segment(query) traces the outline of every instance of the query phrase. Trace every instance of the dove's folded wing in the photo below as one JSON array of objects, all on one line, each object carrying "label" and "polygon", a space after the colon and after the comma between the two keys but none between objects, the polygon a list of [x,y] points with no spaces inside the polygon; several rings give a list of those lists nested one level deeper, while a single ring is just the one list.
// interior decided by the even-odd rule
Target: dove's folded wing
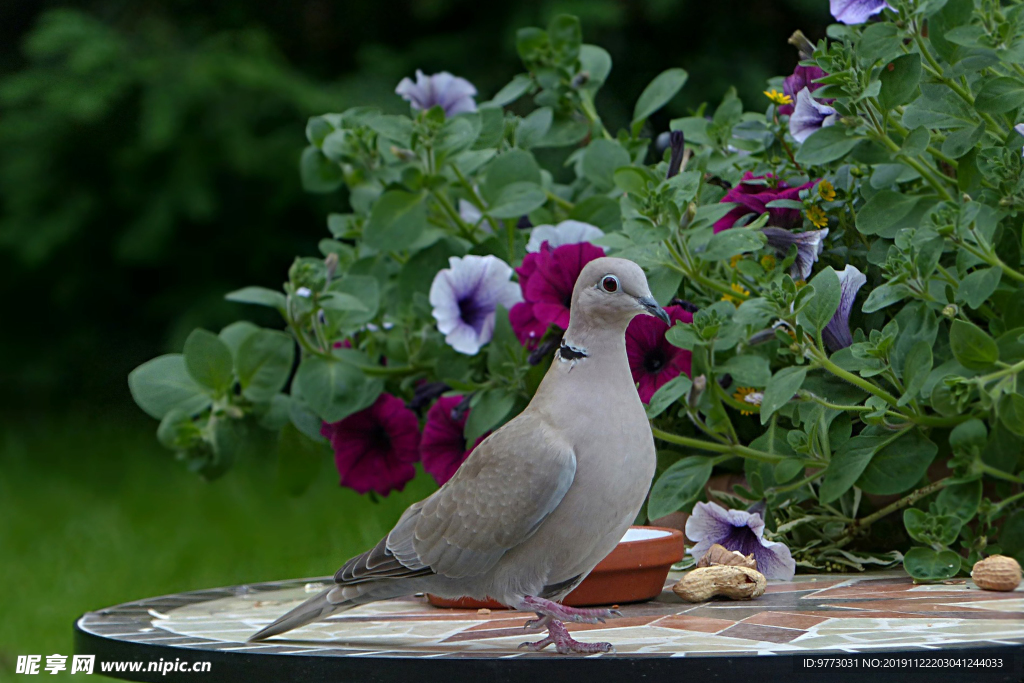
[{"label": "dove's folded wing", "polygon": [[484,440],[443,487],[431,496],[409,508],[392,531],[373,549],[350,560],[335,576],[336,582],[347,585],[384,579],[439,574],[452,579],[485,573],[509,550],[529,538],[544,519],[556,508],[571,485],[576,472],[576,458],[572,448],[540,419],[528,413],[524,413]]}]

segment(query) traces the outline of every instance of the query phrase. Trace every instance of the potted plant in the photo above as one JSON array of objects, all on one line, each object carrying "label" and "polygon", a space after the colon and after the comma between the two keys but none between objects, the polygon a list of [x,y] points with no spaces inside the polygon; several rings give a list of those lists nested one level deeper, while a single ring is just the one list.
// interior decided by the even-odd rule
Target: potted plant
[{"label": "potted plant", "polygon": [[[794,73],[769,81],[763,101],[742,103],[732,89],[715,105],[697,104],[661,132],[650,120],[684,88],[686,71],[671,67],[643,88],[629,120],[610,128],[594,102],[612,66],[608,52],[582,41],[579,21],[567,15],[516,35],[525,70],[485,101],[468,82],[447,73],[404,79],[395,92],[411,104],[408,116],[358,107],[309,119],[301,179],[311,192],[347,192],[349,212],[329,215],[320,255],[296,258],[281,291],[251,286],[228,294],[229,300],[274,308],[282,315],[282,330],[236,322],[218,333],[195,330],[182,351],[144,363],[128,378],[136,402],[159,421],[158,438],[203,476],[214,477],[230,466],[243,425],[277,434],[288,454],[333,450],[342,485],[379,496],[400,488],[421,468],[442,484],[480,440],[527,404],[568,321],[567,295],[583,263],[606,253],[639,262],[674,326],[639,317],[626,332],[630,363],[662,454],[645,515],[652,519],[699,503],[712,472],[742,474],[746,482],[700,508],[694,531],[772,550],[786,574],[899,563],[917,580],[942,580],[966,571],[986,553],[1024,553],[1020,436],[1024,434],[1022,264],[1024,100],[1024,5],[965,0],[831,0],[836,23],[815,43],[795,33]],[[534,104],[523,117],[504,108],[517,100]]]}]

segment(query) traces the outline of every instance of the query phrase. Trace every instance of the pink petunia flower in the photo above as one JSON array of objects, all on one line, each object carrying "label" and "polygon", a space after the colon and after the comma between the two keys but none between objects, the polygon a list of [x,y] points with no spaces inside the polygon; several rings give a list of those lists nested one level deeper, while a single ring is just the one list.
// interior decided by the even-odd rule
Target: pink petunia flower
[{"label": "pink petunia flower", "polygon": [[521,343],[535,345],[549,325],[554,325],[564,330],[568,328],[571,299],[576,280],[585,265],[591,261],[604,256],[604,249],[586,242],[563,245],[553,249],[546,241],[537,252],[527,253],[521,266],[517,271],[524,300],[510,310],[510,321]]},{"label": "pink petunia flower", "polygon": [[770,173],[763,176],[755,176],[749,171],[744,174],[742,181],[728,191],[721,201],[739,204],[715,223],[713,232],[717,233],[733,227],[738,220],[749,214],[759,215],[768,212],[770,216],[767,224],[771,226],[789,228],[798,226],[802,219],[799,209],[783,208],[767,208],[766,204],[780,199],[799,200],[799,192],[812,186],[816,181],[811,181],[798,187],[791,187],[783,181],[778,181],[775,187],[765,182],[775,177]]},{"label": "pink petunia flower", "polygon": [[[638,385],[638,392],[642,401],[647,404],[659,388],[681,374],[690,375],[692,355],[690,351],[676,347],[666,340],[665,335],[669,328],[660,319],[650,316],[637,316],[630,323],[626,332],[627,356],[633,378]],[[691,323],[694,315],[680,306],[669,306],[665,308],[674,326],[676,322]]]},{"label": "pink petunia flower", "polygon": [[461,411],[457,409],[465,397],[460,396],[440,397],[429,410],[421,441],[420,448],[424,470],[433,476],[439,485],[445,484],[455,473],[472,451],[487,435],[481,436],[472,447],[467,448],[464,432],[465,424],[470,412],[468,408]]},{"label": "pink petunia flower", "polygon": [[329,440],[335,453],[335,463],[340,476],[340,483],[362,494],[372,490],[381,495],[386,495],[393,490],[402,490],[405,484],[415,476],[414,464],[419,458],[420,437],[417,416],[397,397],[382,393],[372,406],[335,423],[322,423],[321,434]]}]

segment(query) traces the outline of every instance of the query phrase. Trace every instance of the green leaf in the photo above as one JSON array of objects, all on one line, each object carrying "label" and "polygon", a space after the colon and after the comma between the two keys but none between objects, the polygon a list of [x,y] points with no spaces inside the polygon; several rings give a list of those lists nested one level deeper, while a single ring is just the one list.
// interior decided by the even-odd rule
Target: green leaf
[{"label": "green leaf", "polygon": [[187,371],[194,381],[220,395],[228,390],[233,380],[233,361],[230,349],[217,335],[202,329],[196,329],[189,335],[184,345],[183,354]]},{"label": "green leaf", "polygon": [[774,476],[777,483],[784,484],[791,481],[806,470],[804,461],[798,458],[785,458],[774,465]]},{"label": "green leaf", "polygon": [[651,490],[648,505],[648,517],[654,520],[690,506],[697,500],[712,473],[713,465],[711,458],[704,456],[685,457],[671,465],[654,484]]},{"label": "green leaf", "polygon": [[761,424],[767,424],[772,414],[791,400],[802,385],[809,369],[807,366],[793,366],[781,369],[771,378],[765,389],[761,407]]},{"label": "green leaf", "polygon": [[346,294],[355,297],[365,305],[365,311],[348,310],[342,311],[329,310],[329,319],[335,321],[343,331],[351,331],[364,325],[369,322],[375,317],[380,304],[380,285],[376,277],[368,275],[349,275],[334,281],[329,285],[329,292]]},{"label": "green leaf", "polygon": [[954,356],[958,362],[966,368],[976,370],[983,370],[992,366],[998,359],[998,348],[996,342],[983,330],[972,323],[958,319],[953,321],[950,331],[950,347]]},{"label": "green leaf", "polygon": [[502,107],[512,103],[518,99],[529,90],[532,84],[532,79],[526,74],[517,74],[512,80],[498,91],[490,100],[490,104]]},{"label": "green leaf", "polygon": [[905,127],[912,130],[921,126],[939,130],[968,127],[972,128],[978,124],[970,107],[950,89],[944,85],[934,84],[921,84],[922,95],[906,107],[902,122]]},{"label": "green leaf", "polygon": [[1005,554],[1015,557],[1019,561],[1024,560],[1024,509],[1018,509],[1009,515],[999,528],[999,532],[998,541],[1002,548]]},{"label": "green leaf", "polygon": [[615,185],[614,176],[617,169],[630,165],[630,154],[614,140],[598,139],[590,143],[584,151],[581,166],[584,177],[602,190],[609,190]]},{"label": "green leaf", "polygon": [[871,313],[885,308],[906,298],[911,293],[908,287],[902,283],[892,284],[886,283],[875,288],[871,291],[862,308],[863,313]]},{"label": "green leaf", "polygon": [[337,189],[343,184],[344,178],[343,173],[339,164],[331,161],[317,147],[309,146],[303,151],[300,161],[300,175],[303,187],[307,191],[313,193],[328,193]]},{"label": "green leaf", "polygon": [[732,228],[713,235],[708,242],[706,249],[698,255],[701,259],[707,261],[718,261],[727,259],[738,254],[756,251],[764,246],[766,238],[760,229]]},{"label": "green leaf", "polygon": [[932,345],[926,341],[922,340],[915,343],[907,354],[902,371],[902,376],[905,388],[904,394],[898,401],[899,406],[905,406],[919,395],[931,371],[933,363]]},{"label": "green leaf", "polygon": [[515,402],[515,395],[503,389],[496,388],[487,390],[474,396],[464,430],[464,435],[467,444],[473,444],[488,431],[498,425],[511,411]]},{"label": "green leaf", "polygon": [[399,251],[414,243],[426,225],[427,209],[423,194],[406,192],[401,190],[390,190],[381,195],[374,204],[363,235],[364,242],[371,247],[386,251]]},{"label": "green leaf", "polygon": [[282,292],[262,287],[250,286],[228,293],[224,298],[229,301],[266,306],[278,309],[280,311],[284,311],[286,304],[286,297]]},{"label": "green leaf", "polygon": [[796,153],[795,158],[798,163],[810,165],[822,165],[836,160],[846,156],[861,139],[854,136],[848,136],[844,126],[830,126],[821,128],[805,140]]},{"label": "green leaf", "polygon": [[520,121],[515,133],[515,146],[527,149],[538,145],[544,139],[551,127],[553,120],[553,110],[549,107],[542,107],[532,112]]},{"label": "green leaf", "polygon": [[448,158],[472,147],[480,133],[481,125],[480,115],[475,113],[454,116],[446,121],[436,136],[435,145],[435,153],[440,157]]},{"label": "green leaf", "polygon": [[320,306],[325,309],[339,311],[348,311],[365,312],[369,310],[364,302],[352,295],[339,292],[329,292],[319,299]]},{"label": "green leaf", "polygon": [[917,581],[938,581],[951,578],[959,572],[961,559],[958,554],[950,550],[936,551],[930,548],[920,547],[913,547],[904,555],[904,567],[909,575]]},{"label": "green leaf", "polygon": [[685,84],[688,78],[687,72],[680,68],[670,68],[657,76],[642,92],[635,105],[632,121],[633,126],[640,123],[667,104]]},{"label": "green leaf", "polygon": [[568,14],[557,15],[550,21],[547,30],[551,46],[560,64],[567,64],[577,60],[582,42],[582,31],[579,19],[575,16]]},{"label": "green leaf", "polygon": [[718,366],[719,374],[726,373],[730,374],[737,385],[756,387],[765,387],[771,378],[770,364],[767,358],[753,354],[734,356]]},{"label": "green leaf", "polygon": [[303,360],[296,373],[294,384],[298,385],[302,397],[309,406],[323,421],[331,423],[339,421],[370,406],[376,399],[380,392],[380,384],[376,382],[368,382],[365,376],[352,364],[338,360],[328,359],[317,356],[311,356]]},{"label": "green leaf", "polygon": [[516,182],[504,186],[496,199],[487,209],[487,214],[495,218],[503,219],[518,218],[543,205],[547,200],[546,194],[540,186],[529,182]]},{"label": "green leaf", "polygon": [[239,321],[229,325],[222,329],[219,335],[220,339],[226,344],[230,351],[233,358],[237,357],[238,349],[243,342],[251,335],[259,331],[259,327],[247,321]]},{"label": "green leaf", "polygon": [[186,368],[184,357],[180,354],[167,354],[148,361],[134,369],[128,376],[128,384],[133,398],[141,409],[154,418],[161,419],[173,410],[189,415],[193,415],[207,408],[211,403],[211,399],[191,377]]},{"label": "green leaf", "polygon": [[652,397],[646,408],[647,415],[649,419],[653,419],[657,417],[679,399],[689,393],[692,386],[692,381],[685,374],[681,374],[659,388]]},{"label": "green leaf", "polygon": [[928,545],[936,544],[946,546],[951,545],[956,539],[964,523],[958,517],[951,515],[933,515],[916,508],[909,508],[904,511],[903,521],[904,525],[912,539]]},{"label": "green leaf", "polygon": [[982,306],[995,291],[999,284],[1002,273],[1000,267],[990,267],[973,271],[963,278],[957,291],[958,300],[965,301],[970,308],[977,309]]},{"label": "green leaf", "polygon": [[979,478],[972,481],[949,485],[940,492],[936,499],[936,509],[942,515],[953,515],[965,523],[973,519],[979,508],[982,496],[983,481]]},{"label": "green leaf", "polygon": [[897,28],[894,24],[887,22],[878,22],[869,25],[865,28],[858,42],[856,54],[870,66],[881,59],[889,59],[901,53],[902,41]]},{"label": "green leaf", "polygon": [[649,180],[648,174],[645,169],[629,166],[625,166],[617,169],[613,175],[613,179],[615,186],[624,191],[633,194],[646,197],[648,193],[647,184]]},{"label": "green leaf", "polygon": [[981,139],[985,131],[985,123],[980,123],[973,127],[967,127],[951,131],[943,142],[941,148],[942,153],[954,158],[959,158],[963,156],[973,149]]},{"label": "green leaf", "polygon": [[835,452],[828,466],[819,491],[819,499],[822,504],[829,504],[838,499],[856,483],[876,452],[881,448],[894,441],[896,437],[892,436],[857,436],[850,439]]},{"label": "green leaf", "polygon": [[531,153],[525,150],[514,148],[496,157],[486,168],[486,175],[480,190],[489,204],[497,200],[502,189],[507,185],[518,182],[526,182],[540,185],[542,180],[539,166]]},{"label": "green leaf", "polygon": [[278,438],[278,460],[276,482],[281,489],[290,495],[297,496],[303,493],[314,480],[329,452],[325,446],[307,437],[289,422],[282,428]]},{"label": "green leaf", "polygon": [[881,190],[869,199],[859,211],[856,217],[856,226],[859,232],[866,235],[878,235],[890,238],[894,236],[893,228],[914,209],[919,199],[916,195],[899,193],[889,190]]},{"label": "green leaf", "polygon": [[911,101],[917,91],[921,75],[921,58],[919,53],[911,53],[896,58],[886,67],[882,68],[879,78],[881,85],[879,96],[879,102],[883,110],[890,110]]},{"label": "green leaf", "polygon": [[986,82],[982,87],[975,99],[975,107],[981,112],[991,114],[1002,114],[1016,109],[1024,105],[1024,83],[1019,79],[1007,77],[999,77]]},{"label": "green leaf", "polygon": [[236,368],[243,395],[250,400],[256,402],[270,401],[285,385],[290,374],[294,357],[294,340],[287,334],[277,331],[262,329],[246,338],[239,347]]},{"label": "green leaf", "polygon": [[816,332],[821,331],[832,319],[838,309],[840,303],[841,291],[840,283],[837,275],[831,267],[827,267],[816,275],[809,283],[813,290],[813,295],[807,302],[801,312],[801,323]]},{"label": "green leaf", "polygon": [[917,430],[913,429],[889,444],[879,449],[871,460],[855,484],[867,493],[882,495],[903,493],[907,491],[923,477],[938,451],[936,444],[931,441]]},{"label": "green leaf", "polygon": [[997,405],[1000,422],[1011,432],[1019,436],[1024,436],[1024,396],[1017,392],[1014,392],[1001,395]]},{"label": "green leaf", "polygon": [[589,77],[583,88],[595,93],[605,82],[612,68],[612,58],[606,50],[596,45],[583,44],[580,49],[579,57],[581,65],[581,71],[586,71]]}]

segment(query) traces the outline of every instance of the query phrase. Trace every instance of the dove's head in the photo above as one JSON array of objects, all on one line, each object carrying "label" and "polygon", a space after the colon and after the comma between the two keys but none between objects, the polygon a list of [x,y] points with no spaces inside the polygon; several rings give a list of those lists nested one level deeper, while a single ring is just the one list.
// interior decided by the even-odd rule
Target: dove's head
[{"label": "dove's head", "polygon": [[652,297],[644,271],[634,262],[619,258],[605,257],[593,260],[584,267],[575,284],[572,299],[570,328],[577,318],[584,318],[588,324],[624,330],[632,318],[639,314],[645,314],[657,317],[670,324],[668,314]]}]

